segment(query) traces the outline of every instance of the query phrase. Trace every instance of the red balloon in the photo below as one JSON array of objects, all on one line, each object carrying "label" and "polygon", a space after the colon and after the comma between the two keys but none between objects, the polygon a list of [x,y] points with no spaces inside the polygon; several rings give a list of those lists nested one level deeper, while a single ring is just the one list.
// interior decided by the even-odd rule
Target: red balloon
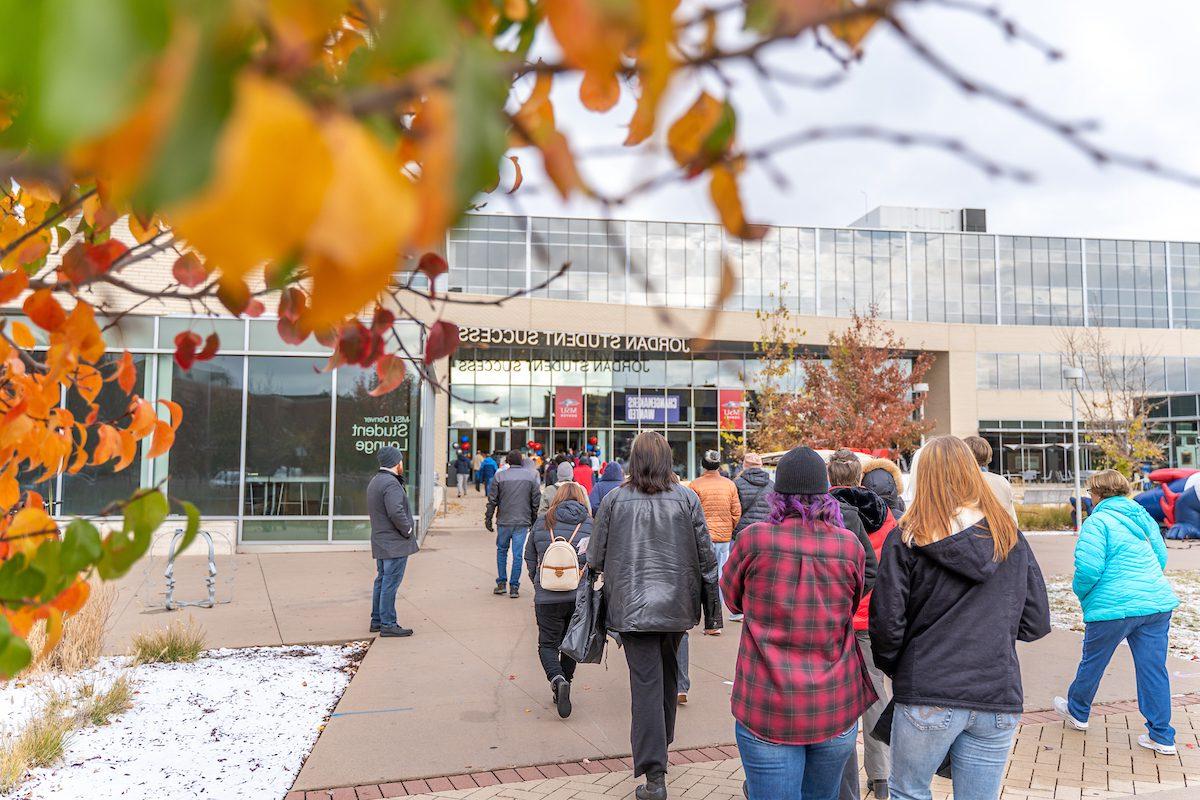
[{"label": "red balloon", "polygon": [[598,438],[594,436],[593,436],[589,438],[589,444],[594,445],[598,444]]},{"label": "red balloon", "polygon": [[537,443],[531,440],[527,442],[527,446],[532,449],[535,449]]}]

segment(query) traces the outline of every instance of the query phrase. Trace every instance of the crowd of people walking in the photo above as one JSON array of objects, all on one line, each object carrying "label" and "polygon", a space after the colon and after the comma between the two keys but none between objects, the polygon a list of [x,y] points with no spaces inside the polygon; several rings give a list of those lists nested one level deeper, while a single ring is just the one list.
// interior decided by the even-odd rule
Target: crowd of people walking
[{"label": "crowd of people walking", "polygon": [[[627,462],[600,462],[593,453],[559,456],[539,467],[518,450],[454,464],[461,494],[471,479],[487,496],[484,525],[497,536],[496,594],[518,598],[523,567],[533,585],[538,654],[559,716],[570,717],[576,662],[561,649],[585,596],[601,593],[604,626],[623,651],[629,674],[632,758],[639,800],[667,798],[668,748],[674,739],[678,706],[687,702],[689,630],[720,636],[727,621],[740,623],[740,641],[731,701],[735,736],[746,778],[743,792],[753,800],[860,800],[856,740],[862,732],[867,792],[878,799],[927,800],[934,774],[950,775],[957,800],[997,799],[1024,703],[1016,641],[1035,641],[1050,632],[1049,603],[1038,561],[1017,524],[1012,489],[1002,477],[987,472],[991,448],[983,438],[935,437],[912,456],[907,477],[889,459],[867,458],[845,448],[828,454],[800,446],[779,457],[772,476],[757,453],[746,453],[731,480],[714,450],[703,454],[701,475],[686,485],[675,475],[669,442],[655,431],[635,438]],[[1095,508],[1079,535],[1074,588],[1083,606],[1086,631],[1077,677],[1055,706],[1069,727],[1084,731],[1100,679],[1117,645],[1125,640],[1134,656],[1139,703],[1148,725],[1138,744],[1161,753],[1175,752],[1166,653],[1171,613],[1178,603],[1164,574],[1167,553],[1156,523],[1128,496],[1132,488],[1121,474],[1108,470],[1094,474],[1087,485]],[[372,618],[387,627],[394,619],[376,609]],[[380,567],[385,594],[392,569]]]}]

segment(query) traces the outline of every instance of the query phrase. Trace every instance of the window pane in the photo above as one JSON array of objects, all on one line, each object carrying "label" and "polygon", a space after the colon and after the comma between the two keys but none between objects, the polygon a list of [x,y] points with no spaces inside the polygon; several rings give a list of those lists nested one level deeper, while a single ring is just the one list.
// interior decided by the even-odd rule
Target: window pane
[{"label": "window pane", "polygon": [[325,359],[278,356],[250,358],[246,458],[246,513],[257,515],[322,515],[328,513],[328,493],[331,375],[320,371]]},{"label": "window pane", "polygon": [[[120,472],[115,472],[111,463],[97,466],[86,465],[78,474],[63,474],[63,495],[62,514],[96,514],[114,500],[126,498],[140,487],[141,446],[131,464]],[[96,399],[99,420],[120,419],[125,415],[129,404],[129,397],[115,383],[105,382]],[[72,389],[67,395],[66,408],[79,420],[86,419],[90,406]],[[133,355],[138,377],[133,392],[144,395],[146,355]],[[119,356],[109,352],[97,366],[105,374],[109,374]],[[88,450],[92,451],[98,440],[97,429],[93,428],[89,433]]]},{"label": "window pane", "polygon": [[[413,423],[414,393],[412,371],[399,388],[380,397],[373,397],[368,393],[379,384],[375,370],[356,367],[340,367],[337,371],[337,388],[334,515],[367,515],[366,486],[378,468],[376,454],[381,447],[389,445],[399,448],[404,454],[406,475],[414,474],[416,467],[416,429]],[[416,505],[409,482],[410,504]]]},{"label": "window pane", "polygon": [[171,358],[160,359],[159,396],[179,403],[185,412],[172,449],[156,462],[156,474],[169,476],[170,494],[192,502],[206,515],[236,515],[238,503],[243,372],[243,358],[239,356],[219,356],[207,362],[196,362],[189,371],[182,370]]}]

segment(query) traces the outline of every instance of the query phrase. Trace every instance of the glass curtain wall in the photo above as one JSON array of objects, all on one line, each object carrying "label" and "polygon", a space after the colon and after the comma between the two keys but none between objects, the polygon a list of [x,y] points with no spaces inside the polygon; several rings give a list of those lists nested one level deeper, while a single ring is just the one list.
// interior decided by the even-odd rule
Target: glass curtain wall
[{"label": "glass curtain wall", "polygon": [[[180,403],[184,413],[172,450],[150,462],[142,458],[149,441],[141,444],[134,462],[124,470],[88,466],[76,474],[38,481],[39,476],[23,476],[23,484],[42,493],[55,513],[89,515],[141,488],[161,485],[173,496],[195,503],[206,519],[238,521],[241,542],[318,542],[369,538],[364,489],[376,469],[375,452],[386,444],[404,450],[413,510],[419,509],[415,481],[419,460],[419,385],[411,378],[395,391],[377,398],[370,395],[378,380],[373,371],[350,366],[325,371],[329,353],[312,339],[297,347],[280,341],[274,320],[129,317],[105,333],[115,359],[122,348],[131,350],[138,376],[134,391],[148,400],[167,399]],[[188,328],[204,336],[215,331],[222,341],[221,355],[183,370],[173,360],[175,334]],[[118,418],[125,412],[126,396],[106,381],[95,401],[100,418]],[[90,405],[72,391],[64,399],[67,408],[83,419]],[[416,326],[397,327],[410,352],[420,352]]]}]

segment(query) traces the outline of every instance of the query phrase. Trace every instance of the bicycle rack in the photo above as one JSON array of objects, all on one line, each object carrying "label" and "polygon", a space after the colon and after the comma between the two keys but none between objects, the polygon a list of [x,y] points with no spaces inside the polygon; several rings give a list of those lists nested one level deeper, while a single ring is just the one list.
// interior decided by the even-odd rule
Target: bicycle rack
[{"label": "bicycle rack", "polygon": [[166,579],[166,599],[165,608],[169,611],[184,607],[194,607],[213,608],[216,604],[216,583],[217,569],[215,559],[215,549],[213,539],[209,532],[202,530],[198,531],[198,536],[203,538],[207,544],[208,552],[208,574],[205,579],[207,590],[207,599],[195,601],[175,601],[174,596],[175,581],[174,572],[174,563],[177,553],[176,548],[184,533],[184,529],[177,529],[174,533],[168,553],[167,566],[164,575]]}]

